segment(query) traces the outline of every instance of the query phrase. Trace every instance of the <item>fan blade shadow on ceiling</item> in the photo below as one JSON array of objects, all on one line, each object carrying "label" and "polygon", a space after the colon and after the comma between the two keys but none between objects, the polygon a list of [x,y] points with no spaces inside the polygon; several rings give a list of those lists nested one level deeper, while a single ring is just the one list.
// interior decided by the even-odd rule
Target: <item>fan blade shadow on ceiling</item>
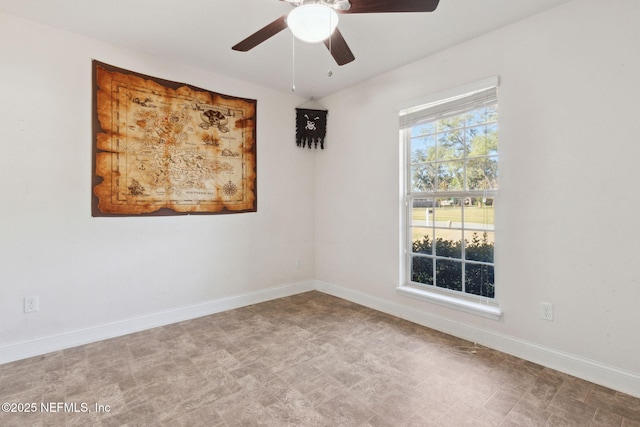
[{"label": "fan blade shadow on ceiling", "polygon": [[286,15],[284,15],[264,27],[243,40],[232,47],[233,50],[245,52],[251,49],[277,34],[286,28],[287,28],[286,19]]},{"label": "fan blade shadow on ceiling", "polygon": [[339,30],[336,28],[334,32],[329,39],[325,40],[324,43],[327,47],[338,65],[341,66],[346,64],[352,62],[355,58],[353,54]]}]

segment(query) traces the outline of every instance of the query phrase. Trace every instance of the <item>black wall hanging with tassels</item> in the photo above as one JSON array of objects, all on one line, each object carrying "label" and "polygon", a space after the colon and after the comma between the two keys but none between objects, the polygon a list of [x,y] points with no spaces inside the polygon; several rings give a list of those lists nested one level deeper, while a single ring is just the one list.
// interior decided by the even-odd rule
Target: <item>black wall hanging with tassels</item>
[{"label": "black wall hanging with tassels", "polygon": [[327,124],[327,110],[323,110],[296,108],[296,145],[300,147],[305,147],[312,148],[312,146],[317,149],[319,144],[321,149],[324,149]]}]

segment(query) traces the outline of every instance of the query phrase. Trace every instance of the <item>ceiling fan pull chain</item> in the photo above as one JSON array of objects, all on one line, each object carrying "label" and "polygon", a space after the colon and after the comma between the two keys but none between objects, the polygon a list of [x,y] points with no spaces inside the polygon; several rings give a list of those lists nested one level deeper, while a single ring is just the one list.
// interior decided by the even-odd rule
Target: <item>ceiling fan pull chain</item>
[{"label": "ceiling fan pull chain", "polygon": [[[329,42],[329,46],[328,47],[330,55],[333,56],[332,47],[332,41],[333,35],[331,31],[330,30],[330,34],[328,42]],[[330,68],[327,73],[327,76],[330,77],[333,75],[332,71]],[[329,27],[331,26],[329,20]]]},{"label": "ceiling fan pull chain", "polygon": [[332,52],[332,35],[333,31],[331,27],[331,16],[328,21],[329,44],[329,49],[330,55]]},{"label": "ceiling fan pull chain", "polygon": [[291,88],[292,92],[295,92],[295,36],[292,35],[292,84]]}]

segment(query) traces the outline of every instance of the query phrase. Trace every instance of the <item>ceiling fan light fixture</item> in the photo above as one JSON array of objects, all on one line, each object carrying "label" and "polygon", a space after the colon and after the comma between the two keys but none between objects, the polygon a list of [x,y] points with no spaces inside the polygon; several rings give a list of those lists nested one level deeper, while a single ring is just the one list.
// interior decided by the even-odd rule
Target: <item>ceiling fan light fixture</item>
[{"label": "ceiling fan light fixture", "polygon": [[334,9],[326,5],[318,3],[304,4],[293,9],[289,14],[287,18],[287,24],[295,37],[302,41],[309,43],[318,43],[323,41],[330,37],[335,30],[338,24],[338,15]]}]

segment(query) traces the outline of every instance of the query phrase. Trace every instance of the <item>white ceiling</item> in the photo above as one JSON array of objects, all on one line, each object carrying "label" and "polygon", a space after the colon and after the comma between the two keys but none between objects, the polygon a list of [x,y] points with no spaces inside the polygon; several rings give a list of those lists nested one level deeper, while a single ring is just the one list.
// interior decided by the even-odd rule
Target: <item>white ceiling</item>
[{"label": "white ceiling", "polygon": [[272,0],[0,0],[0,11],[12,15],[162,57],[169,61],[176,61],[287,92],[291,92],[295,64],[295,93],[300,96],[320,98],[395,68],[571,0],[442,0],[434,13],[356,14],[340,15],[339,27],[357,60],[343,66],[337,66],[324,45],[295,42],[295,62],[292,53],[293,41],[288,29],[245,53],[234,51],[230,47],[292,9],[286,2]]}]

